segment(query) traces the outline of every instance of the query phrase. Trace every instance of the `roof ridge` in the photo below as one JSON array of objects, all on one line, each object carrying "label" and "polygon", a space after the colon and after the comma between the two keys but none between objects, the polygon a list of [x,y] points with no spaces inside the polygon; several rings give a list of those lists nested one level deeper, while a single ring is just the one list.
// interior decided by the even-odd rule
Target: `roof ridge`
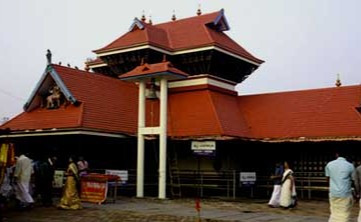
[{"label": "roof ridge", "polygon": [[169,46],[173,51],[174,49],[173,43],[170,33],[169,28],[163,28],[163,29],[166,33],[166,34],[168,41]]},{"label": "roof ridge", "polygon": [[216,121],[220,132],[218,133],[221,134],[225,131],[224,130],[222,126],[219,118],[218,113],[215,107],[215,103],[214,103],[212,95],[211,96],[212,91],[208,91],[208,93],[207,94],[210,100],[211,106],[213,111],[215,115]]},{"label": "roof ridge", "polygon": [[337,90],[336,89],[354,88],[360,87],[361,90],[361,84],[356,84],[358,85],[350,85],[338,87],[333,86],[333,87],[314,88],[308,89],[290,90],[274,92],[267,92],[255,94],[238,95],[240,96],[238,97],[255,96],[272,95],[276,94],[291,93],[305,92],[316,91]]},{"label": "roof ridge", "polygon": [[80,105],[81,106],[81,110],[79,116],[79,120],[78,121],[79,127],[82,127],[83,125],[84,119],[83,121],[84,113],[84,107],[85,105],[83,101]]},{"label": "roof ridge", "polygon": [[66,69],[78,72],[81,72],[87,75],[89,75],[93,76],[97,78],[100,77],[100,78],[115,79],[116,81],[116,78],[112,77],[96,72],[91,72],[79,69],[77,69],[70,67],[54,64],[51,65]]},{"label": "roof ridge", "polygon": [[145,25],[144,28],[143,32],[144,30],[145,32],[146,41],[149,43],[151,42],[149,36],[148,31],[149,33],[149,27],[148,29],[147,25]]},{"label": "roof ridge", "polygon": [[154,26],[162,25],[170,23],[176,23],[181,22],[185,20],[188,20],[196,18],[200,18],[211,15],[211,14],[220,13],[222,9],[220,10],[204,14],[198,16],[198,15],[193,16],[180,19],[178,19],[174,21],[169,21],[161,23],[155,24]]},{"label": "roof ridge", "polygon": [[212,43],[213,44],[217,43],[216,42],[212,37],[210,33],[209,32],[210,29],[207,25],[203,24],[203,29],[204,29],[207,36]]}]

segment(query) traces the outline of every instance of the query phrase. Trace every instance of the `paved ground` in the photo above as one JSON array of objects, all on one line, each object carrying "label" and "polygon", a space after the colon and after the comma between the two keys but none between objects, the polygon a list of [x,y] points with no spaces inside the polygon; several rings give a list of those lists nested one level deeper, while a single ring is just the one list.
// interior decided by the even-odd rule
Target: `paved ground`
[{"label": "paved ground", "polygon": [[[131,198],[121,198],[114,204],[111,203],[99,205],[84,203],[84,209],[76,211],[59,210],[54,207],[47,208],[41,207],[35,207],[32,210],[19,212],[11,210],[5,212],[6,221],[11,222],[64,222],[62,221],[75,222],[116,222],[120,221],[124,222],[133,221],[142,222],[175,221],[192,222],[197,221],[197,214],[194,208],[194,201],[190,199],[172,200],[141,199]],[[296,209],[288,210],[269,208],[264,200],[242,200],[230,202],[215,200],[202,200],[201,221],[218,222],[224,221],[271,222],[326,222],[329,214],[329,206],[327,201],[300,201]],[[358,212],[358,208],[355,203],[353,217],[356,218]]]}]

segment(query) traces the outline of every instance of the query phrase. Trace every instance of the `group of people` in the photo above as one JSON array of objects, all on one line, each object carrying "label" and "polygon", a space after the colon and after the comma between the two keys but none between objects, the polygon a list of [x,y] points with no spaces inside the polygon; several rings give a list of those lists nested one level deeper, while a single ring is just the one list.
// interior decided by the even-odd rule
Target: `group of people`
[{"label": "group of people", "polygon": [[[328,163],[325,168],[325,175],[329,184],[329,193],[330,213],[329,222],[349,222],[351,219],[351,212],[355,200],[359,200],[360,210],[357,222],[361,222],[361,164],[357,168],[344,157],[342,150],[338,150],[335,154],[336,159]],[[271,178],[274,182],[274,186],[272,195],[268,205],[271,207],[281,207],[287,209],[295,207],[297,203],[295,180],[293,173],[289,166],[288,162],[276,163],[275,171]]]},{"label": "group of people", "polygon": [[[28,209],[33,207],[34,202],[34,197],[40,196],[40,198],[42,205],[48,207],[53,205],[53,190],[54,174],[56,167],[57,158],[53,156],[40,160],[34,161],[23,153],[18,153],[20,154],[16,159],[15,165],[7,168],[5,175],[0,185],[0,195],[3,200],[10,200],[13,195],[16,199],[20,209]],[[88,163],[83,157],[79,157],[79,161],[75,162],[75,157],[70,157],[68,165],[65,172],[66,180],[63,190],[63,194],[59,204],[57,206],[61,209],[81,209],[82,207],[80,202],[79,193],[80,177],[86,175],[88,171]]]},{"label": "group of people", "polygon": [[297,199],[295,183],[293,172],[290,168],[289,164],[286,160],[282,163],[280,162],[276,163],[275,171],[271,178],[274,182],[274,186],[271,198],[268,204],[271,207],[281,207],[285,209],[294,208],[297,204]]}]

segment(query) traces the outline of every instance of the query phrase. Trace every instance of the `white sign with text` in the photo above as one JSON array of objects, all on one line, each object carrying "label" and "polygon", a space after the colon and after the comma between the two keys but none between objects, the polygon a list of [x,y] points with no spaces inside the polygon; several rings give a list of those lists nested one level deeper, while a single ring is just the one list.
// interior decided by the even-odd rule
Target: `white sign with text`
[{"label": "white sign with text", "polygon": [[240,182],[254,182],[252,183],[256,182],[256,172],[240,172]]},{"label": "white sign with text", "polygon": [[195,151],[199,150],[202,151],[212,151],[216,150],[216,142],[214,141],[192,141],[192,144],[191,149]]}]

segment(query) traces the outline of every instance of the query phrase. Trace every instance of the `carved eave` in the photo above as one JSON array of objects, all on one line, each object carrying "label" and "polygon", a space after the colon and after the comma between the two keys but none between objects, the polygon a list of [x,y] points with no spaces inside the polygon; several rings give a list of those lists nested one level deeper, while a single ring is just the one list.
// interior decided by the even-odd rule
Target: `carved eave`
[{"label": "carved eave", "polygon": [[23,107],[25,112],[26,112],[30,111],[38,106],[39,102],[39,98],[37,98],[42,91],[46,91],[49,87],[52,82],[51,80],[59,87],[64,96],[66,100],[73,104],[78,104],[78,100],[74,97],[70,91],[66,86],[59,75],[51,65],[48,65],[45,70],[41,78],[32,92],[29,98]]}]

